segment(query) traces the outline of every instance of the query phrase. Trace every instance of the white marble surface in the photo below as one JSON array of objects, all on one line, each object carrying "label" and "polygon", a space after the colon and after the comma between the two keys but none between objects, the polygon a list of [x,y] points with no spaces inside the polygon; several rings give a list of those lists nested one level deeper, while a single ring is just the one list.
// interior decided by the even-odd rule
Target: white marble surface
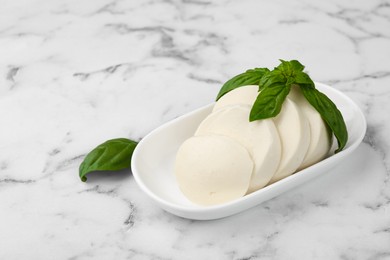
[{"label": "white marble surface", "polygon": [[[390,151],[390,1],[339,1],[299,0],[257,1],[253,0],[233,1],[184,0],[148,1],[99,0],[95,1],[42,1],[3,0],[0,7],[0,259],[300,259],[390,259]],[[212,221],[192,221],[176,217],[155,206],[138,188],[129,171],[90,177],[88,183],[82,183],[78,176],[78,167],[86,153],[98,144],[110,138],[125,137],[138,140],[163,123],[212,101],[224,81],[247,68],[276,66],[278,58],[300,59],[314,80],[327,83],[341,90],[357,102],[367,116],[368,130],[365,141],[347,161],[330,173],[250,210],[228,218]]]}]

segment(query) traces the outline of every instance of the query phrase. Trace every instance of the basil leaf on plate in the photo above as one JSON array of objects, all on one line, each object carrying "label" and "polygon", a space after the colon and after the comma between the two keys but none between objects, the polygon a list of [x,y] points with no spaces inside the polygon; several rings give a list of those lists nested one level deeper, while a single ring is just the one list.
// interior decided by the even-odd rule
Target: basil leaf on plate
[{"label": "basil leaf on plate", "polygon": [[261,79],[259,84],[260,90],[271,86],[277,84],[275,85],[279,85],[281,84],[285,85],[286,81],[286,79],[285,77],[280,70],[274,70],[272,71],[266,72]]},{"label": "basil leaf on plate", "polygon": [[275,84],[275,85],[264,88],[259,94],[250,112],[250,116],[249,120],[252,121],[263,119],[274,117],[279,114],[284,101],[290,90],[290,87],[283,84]]},{"label": "basil leaf on plate", "polygon": [[294,84],[303,84],[308,86],[306,87],[315,88],[315,85],[311,78],[310,79],[309,75],[303,72],[296,72],[294,76]]},{"label": "basil leaf on plate", "polygon": [[337,140],[338,144],[338,148],[334,153],[340,152],[345,146],[347,142],[348,138],[348,134],[345,122],[341,113],[337,107],[327,96],[316,89],[309,86],[304,85],[300,85],[302,91],[305,97],[308,101],[320,114],[331,130],[335,136]]},{"label": "basil leaf on plate", "polygon": [[109,140],[99,145],[95,148],[89,153],[87,155],[84,160],[81,164],[79,168],[79,173],[80,179],[84,182],[87,180],[86,175],[92,172],[99,171],[115,171],[125,169],[130,167],[132,154],[136,147],[137,142],[124,138],[118,138],[116,139]]},{"label": "basil leaf on plate", "polygon": [[237,88],[240,87],[250,85],[259,85],[260,80],[264,74],[265,73],[269,71],[267,68],[255,68],[253,69],[247,70],[247,71],[243,73],[236,76],[229,80],[223,85],[218,94],[216,100],[218,100],[224,95],[232,90]]},{"label": "basil leaf on plate", "polygon": [[283,71],[286,75],[290,75],[294,73],[295,72],[303,71],[305,67],[305,66],[300,63],[300,62],[296,60],[286,61],[280,59],[281,64],[277,67],[274,69]]}]

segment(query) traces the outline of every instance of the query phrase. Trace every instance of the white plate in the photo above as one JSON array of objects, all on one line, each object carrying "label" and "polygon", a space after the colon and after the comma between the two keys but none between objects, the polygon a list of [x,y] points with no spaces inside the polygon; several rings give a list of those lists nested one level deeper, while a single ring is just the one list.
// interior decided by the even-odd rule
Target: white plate
[{"label": "white plate", "polygon": [[181,193],[176,182],[173,171],[173,166],[177,150],[184,141],[193,135],[200,122],[212,111],[213,103],[169,122],[153,131],[140,141],[132,157],[132,170],[134,178],[141,189],[162,208],[171,213],[185,218],[201,220],[216,219],[232,215],[257,205],[299,185],[315,177],[325,173],[335,166],[359,146],[366,132],[366,121],[363,114],[356,104],[348,97],[342,93],[324,84],[316,83],[316,88],[327,95],[337,106],[342,113],[348,129],[349,139],[344,150],[331,156],[324,160],[275,183],[243,197],[225,204],[206,207],[193,204]]}]

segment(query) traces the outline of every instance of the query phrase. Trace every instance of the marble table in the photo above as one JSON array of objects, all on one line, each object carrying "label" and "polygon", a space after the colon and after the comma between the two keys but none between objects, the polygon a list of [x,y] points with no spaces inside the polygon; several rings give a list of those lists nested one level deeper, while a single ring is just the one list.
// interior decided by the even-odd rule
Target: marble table
[{"label": "marble table", "polygon": [[[258,1],[158,0],[124,1],[118,0],[76,1],[4,0],[0,10],[0,259],[296,259],[390,259],[390,115],[390,0],[357,1],[318,1],[298,0]],[[301,60],[314,80],[326,83],[342,91],[356,102],[364,112],[368,123],[367,135],[358,150],[337,168],[325,175],[249,210],[227,218],[210,221],[194,221],[177,217],[160,209],[139,189],[129,170],[92,175],[85,184],[78,178],[78,168],[85,155],[98,144],[108,139],[122,137],[138,140],[162,124],[213,101],[224,81],[248,68],[276,66],[279,58]]]}]

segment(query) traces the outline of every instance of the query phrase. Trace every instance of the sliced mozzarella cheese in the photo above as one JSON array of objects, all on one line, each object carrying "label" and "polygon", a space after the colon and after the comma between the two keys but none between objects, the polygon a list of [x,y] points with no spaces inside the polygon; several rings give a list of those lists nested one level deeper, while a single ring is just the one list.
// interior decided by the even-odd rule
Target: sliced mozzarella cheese
[{"label": "sliced mozzarella cheese", "polygon": [[310,144],[306,155],[299,169],[303,169],[320,161],[325,158],[329,151],[331,147],[332,143],[332,137],[330,132],[326,124],[323,120],[321,116],[310,103],[306,100],[298,86],[293,86],[288,97],[294,101],[299,107],[308,120],[310,128]]},{"label": "sliced mozzarella cheese", "polygon": [[275,182],[290,175],[296,171],[301,164],[307,152],[310,142],[310,130],[308,121],[296,104],[287,97],[282,106],[280,113],[273,119],[278,130],[281,142],[282,150],[282,154],[279,166],[275,174],[272,178],[270,182],[271,183]]},{"label": "sliced mozzarella cheese", "polygon": [[213,134],[227,136],[236,140],[248,150],[254,162],[254,169],[250,185],[248,192],[252,192],[265,186],[270,180],[274,174],[278,166],[281,155],[281,147],[278,133],[272,120],[262,120],[249,122],[249,115],[251,107],[247,106],[235,105],[237,106],[227,106],[209,115],[199,126],[194,136]]},{"label": "sliced mozzarella cheese", "polygon": [[248,85],[250,86],[245,86],[237,88],[229,92],[220,98],[216,103],[213,109],[213,112],[224,107],[231,105],[249,105],[252,107],[256,99],[258,94],[259,86],[253,85]]},{"label": "sliced mozzarella cheese", "polygon": [[245,195],[249,185],[251,176],[253,169],[253,162],[247,150],[235,140],[223,136],[210,135],[206,136],[198,136],[187,139],[181,146],[177,154],[174,171],[180,188],[183,193],[188,199],[197,204],[204,205],[213,205],[222,203],[236,199]]}]

